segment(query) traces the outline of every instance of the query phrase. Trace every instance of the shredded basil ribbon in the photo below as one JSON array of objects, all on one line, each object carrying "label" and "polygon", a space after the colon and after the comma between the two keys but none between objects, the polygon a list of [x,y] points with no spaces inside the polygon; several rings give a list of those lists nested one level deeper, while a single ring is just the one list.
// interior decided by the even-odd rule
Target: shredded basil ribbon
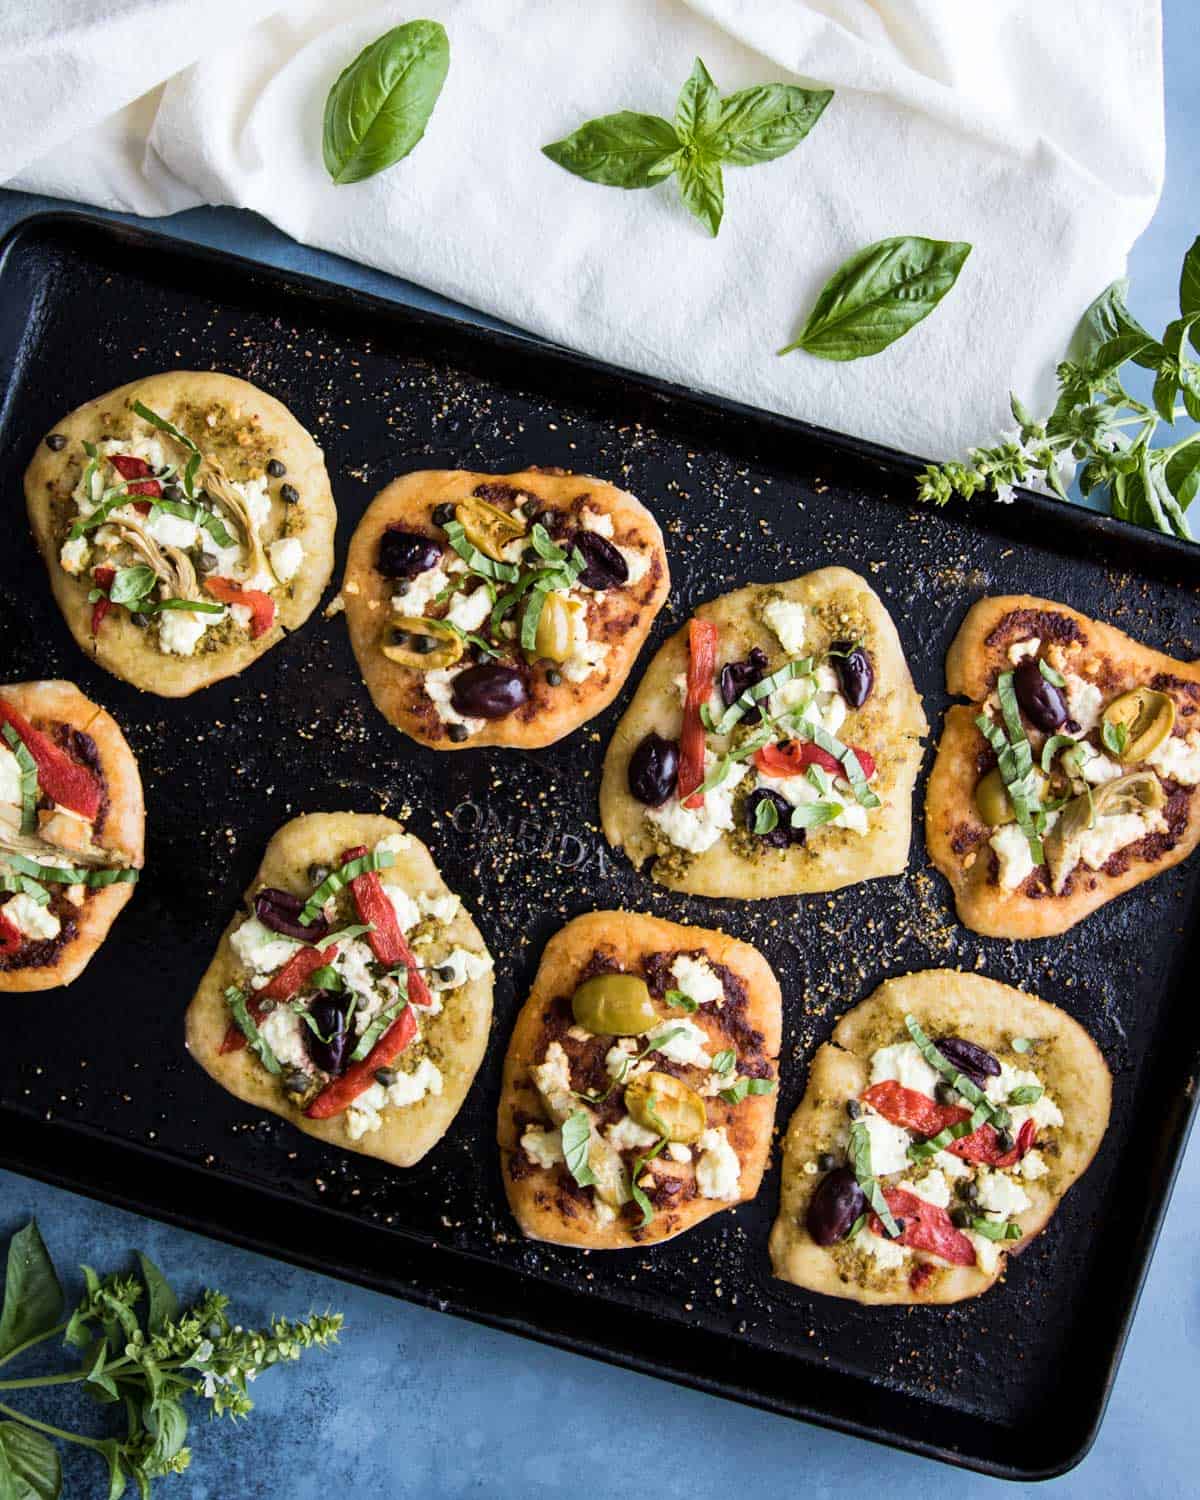
[{"label": "shredded basil ribbon", "polygon": [[976,725],[997,755],[998,768],[1013,806],[1018,825],[1029,843],[1034,865],[1044,865],[1044,854],[1039,831],[1036,823],[1038,792],[1033,773],[1032,751],[1023,727],[1013,685],[1013,672],[1000,674],[997,684],[997,692],[1007,734],[982,713],[976,719]]},{"label": "shredded basil ribbon", "polygon": [[733,1069],[736,1061],[736,1052],[732,1049],[723,1049],[713,1056],[711,1065],[712,1071],[721,1074],[729,1072]]},{"label": "shredded basil ribbon", "polygon": [[972,1080],[963,1074],[941,1054],[919,1025],[914,1016],[909,1014],[904,1017],[905,1024],[910,1036],[927,1063],[948,1080],[955,1089],[972,1104],[976,1112],[985,1111],[985,1117],[980,1123],[1006,1122],[1006,1112],[991,1102]]},{"label": "shredded basil ribbon", "polygon": [[1010,1092],[1007,1103],[1013,1106],[1028,1106],[1038,1101],[1044,1094],[1044,1088],[1039,1085],[1021,1085]]},{"label": "shredded basil ribbon", "polygon": [[21,820],[21,833],[28,834],[35,832],[37,824],[36,809],[38,794],[38,779],[36,763],[27,747],[10,723],[3,726],[3,736],[16,759],[19,768],[22,805]]},{"label": "shredded basil ribbon", "polygon": [[936,1135],[924,1141],[915,1143],[910,1146],[907,1154],[914,1161],[924,1160],[949,1146],[956,1140],[972,1134],[990,1119],[990,1111],[977,1106],[967,1119],[946,1127]]},{"label": "shredded basil ribbon", "polygon": [[16,853],[3,853],[3,861],[19,872],[40,881],[49,881],[68,885],[81,884],[93,887],[102,887],[117,883],[136,883],[140,873],[135,869],[127,867],[115,867],[92,870],[44,866],[33,860]]},{"label": "shredded basil ribbon", "polygon": [[138,400],[132,404],[133,411],[146,422],[169,435],[186,448],[190,454],[182,477],[185,492],[191,499],[195,495],[195,478],[202,461],[201,450],[191,438],[177,427],[151,410]]},{"label": "shredded basil ribbon", "polygon": [[744,742],[737,750],[727,752],[718,759],[712,770],[701,784],[691,795],[703,795],[723,784],[728,777],[734,764],[749,758],[760,749],[773,741],[773,734],[769,728]]},{"label": "shredded basil ribbon", "polygon": [[1069,735],[1053,734],[1044,744],[1040,760],[1040,765],[1043,772],[1049,774],[1056,754],[1063,748],[1076,745],[1077,741]]},{"label": "shredded basil ribbon", "polygon": [[383,1008],[383,1009],[366,1027],[350,1055],[351,1061],[360,1061],[366,1058],[377,1043],[393,1023],[408,1006],[407,989],[407,974],[405,981],[398,999]]},{"label": "shredded basil ribbon", "polygon": [[[532,652],[536,647],[536,637],[542,611],[549,593],[570,590],[587,564],[576,548],[572,551],[572,556],[553,568],[536,572],[528,601],[523,612],[520,633],[521,648]],[[562,555],[560,549],[555,547],[554,551]]]},{"label": "shredded basil ribbon", "polygon": [[[326,901],[335,896],[352,880],[365,873],[391,867],[395,861],[395,855],[389,850],[375,850],[344,865],[331,873],[311,894],[298,916],[298,923],[303,926],[309,926],[320,913]],[[325,946],[329,939],[318,939],[314,945]]]},{"label": "shredded basil ribbon", "polygon": [[467,563],[470,568],[481,576],[495,580],[514,583],[518,580],[520,571],[518,565],[501,562],[490,558],[468,540],[462,523],[453,520],[448,522],[445,528],[450,546]]},{"label": "shredded basil ribbon", "polygon": [[589,1151],[591,1132],[591,1118],[586,1110],[580,1109],[573,1112],[561,1125],[562,1144],[565,1162],[572,1176],[579,1186],[593,1186],[597,1180],[589,1164]]},{"label": "shredded basil ribbon", "polygon": [[1051,667],[1044,659],[1038,658],[1039,670],[1043,678],[1052,685],[1061,689],[1067,685],[1064,676]]},{"label": "shredded basil ribbon", "polygon": [[719,735],[726,735],[750,711],[755,708],[775,690],[796,677],[813,675],[813,657],[790,660],[774,673],[744,690],[713,727],[713,732]]},{"label": "shredded basil ribbon", "polygon": [[323,949],[333,945],[348,941],[375,930],[374,923],[349,925],[332,933],[321,939],[314,939],[310,945]]},{"label": "shredded basil ribbon", "polygon": [[130,503],[133,498],[125,485],[110,490],[106,490],[100,502],[88,516],[73,523],[68,533],[68,539],[73,540],[83,536],[89,531],[102,525],[113,511]]},{"label": "shredded basil ribbon", "polygon": [[225,991],[225,1000],[234,1021],[245,1037],[249,1047],[257,1056],[269,1073],[277,1075],[282,1071],[280,1063],[249,1012],[244,992],[236,986],[229,986]]},{"label": "shredded basil ribbon", "polygon": [[849,1146],[852,1165],[856,1180],[871,1206],[881,1221],[888,1237],[897,1239],[901,1231],[887,1204],[884,1194],[872,1170],[870,1139],[869,1133],[863,1121],[859,1120],[851,1124]]},{"label": "shredded basil ribbon", "polygon": [[672,989],[665,992],[664,999],[667,1004],[673,1007],[682,1009],[687,1013],[694,1013],[698,1008],[698,1002],[682,991],[676,989]]},{"label": "shredded basil ribbon", "polygon": [[763,797],[758,803],[755,809],[753,830],[756,835],[764,835],[771,832],[777,827],[779,819],[778,810],[773,800],[769,797]]},{"label": "shredded basil ribbon", "polygon": [[977,1216],[973,1216],[970,1223],[972,1231],[992,1241],[1005,1241],[1021,1239],[1023,1231],[1017,1224],[1009,1222],[998,1222]]},{"label": "shredded basil ribbon", "polygon": [[192,522],[200,526],[209,533],[219,546],[226,547],[234,545],[236,540],[228,531],[219,517],[214,511],[193,503],[186,503],[164,499],[158,499],[153,502],[151,520],[155,511],[161,511]]},{"label": "shredded basil ribbon", "polygon": [[860,761],[852,748],[844,744],[822,727],[801,722],[798,727],[801,737],[806,736],[819,747],[839,761],[857,802],[867,809],[878,808],[881,804],[880,798],[870,790],[867,778]]},{"label": "shredded basil ribbon", "polygon": [[772,1092],[776,1086],[774,1080],[739,1076],[731,1087],[720,1090],[720,1096],[731,1105],[740,1103],[749,1095],[756,1096]]},{"label": "shredded basil ribbon", "polygon": [[637,1179],[647,1163],[658,1156],[668,1144],[666,1136],[635,1161],[630,1177],[630,1189],[632,1198],[643,1215],[639,1227],[644,1228],[653,1220],[653,1207],[643,1189],[639,1186]]}]

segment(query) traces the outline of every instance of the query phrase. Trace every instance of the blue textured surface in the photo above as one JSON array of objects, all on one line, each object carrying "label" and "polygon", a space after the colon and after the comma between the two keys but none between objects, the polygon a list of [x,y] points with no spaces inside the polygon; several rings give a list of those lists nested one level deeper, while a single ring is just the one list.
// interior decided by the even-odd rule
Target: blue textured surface
[{"label": "blue textured surface", "polygon": [[[210,1284],[229,1292],[244,1323],[331,1306],[346,1313],[347,1327],[340,1349],[264,1379],[256,1388],[257,1414],[241,1427],[200,1425],[193,1430],[194,1463],[186,1479],[163,1482],[163,1494],[210,1500],[232,1496],[316,1500],[336,1489],[393,1500],[481,1495],[539,1500],[576,1491],[594,1500],[626,1500],[632,1489],[651,1490],[658,1500],[707,1500],[749,1487],[762,1494],[800,1492],[812,1499],[886,1491],[890,1500],[959,1500],[999,1493],[1001,1484],[746,1409],[503,1335],[262,1259],[0,1172],[0,1242],[33,1213],[63,1268],[84,1260],[106,1271],[124,1263],[131,1247],[144,1248],[185,1292]],[[1073,1473],[1044,1487],[1055,1496],[1101,1500],[1195,1492],[1195,1388],[1200,1369],[1200,1146],[1194,1140],[1185,1161],[1102,1432],[1092,1454]],[[1154,330],[1174,316],[1178,266],[1198,227],[1200,125],[1193,88],[1200,41],[1190,0],[1167,0],[1168,176],[1160,212],[1131,257],[1132,311]],[[295,244],[253,216],[226,209],[190,211],[156,226],[171,233],[420,305],[470,314],[410,285]],[[65,1494],[75,1500],[104,1495],[97,1467],[86,1457],[69,1458]],[[61,204],[0,192],[0,230],[33,211]],[[50,1421],[73,1409],[73,1397],[24,1401],[26,1408]]]}]

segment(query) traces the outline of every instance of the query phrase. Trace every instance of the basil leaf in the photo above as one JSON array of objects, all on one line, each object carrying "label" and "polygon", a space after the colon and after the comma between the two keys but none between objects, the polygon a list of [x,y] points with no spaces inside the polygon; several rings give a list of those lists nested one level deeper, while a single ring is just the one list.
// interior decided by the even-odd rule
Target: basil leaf
[{"label": "basil leaf", "polygon": [[541,523],[535,523],[532,528],[530,534],[530,542],[536,552],[543,558],[552,562],[566,562],[567,554],[553,542],[545,528]]},{"label": "basil leaf", "polygon": [[178,610],[206,614],[223,614],[226,606],[203,601],[179,598],[171,598],[160,601],[144,601],[128,606],[131,612],[153,614],[165,611]]},{"label": "basil leaf", "polygon": [[27,895],[39,906],[43,907],[49,905],[50,895],[44,888],[33,879],[23,876],[18,878],[18,884],[21,892]]},{"label": "basil leaf", "polygon": [[1126,725],[1105,721],[1102,726],[1101,735],[1102,742],[1106,749],[1119,758],[1126,748],[1128,737],[1128,731]]},{"label": "basil leaf", "polygon": [[117,569],[108,595],[112,603],[118,605],[127,605],[138,602],[149,594],[155,586],[157,579],[155,571],[147,565],[139,564],[133,566]]},{"label": "basil leaf", "polygon": [[1034,1103],[1044,1095],[1044,1087],[1033,1085],[1021,1085],[1009,1092],[1007,1103],[1013,1106],[1026,1106]]},{"label": "basil leaf", "polygon": [[953,1087],[977,1110],[986,1111],[987,1120],[1002,1129],[1006,1112],[993,1104],[971,1079],[960,1073],[950,1061],[944,1057],[921,1028],[913,1015],[909,1014],[904,1017],[905,1025],[913,1042],[921,1052],[927,1063],[950,1082]]},{"label": "basil leaf", "polygon": [[1038,661],[1039,670],[1043,678],[1053,685],[1059,688],[1064,688],[1066,684],[1065,677],[1040,657]]},{"label": "basil leaf", "polygon": [[750,1096],[757,1096],[771,1093],[776,1088],[776,1080],[761,1078],[749,1079],[748,1089]]},{"label": "basil leaf", "polygon": [[[1144,347],[1155,343],[1151,335],[1129,314],[1125,301],[1129,283],[1127,278],[1120,278],[1112,283],[1093,301],[1083,315],[1072,337],[1068,350],[1068,357],[1077,364],[1089,367],[1100,349],[1121,335],[1132,335],[1139,339]],[[1154,368],[1154,360],[1141,358],[1136,361],[1148,368]]]},{"label": "basil leaf", "polygon": [[682,144],[673,124],[659,116],[625,111],[589,120],[569,136],[543,147],[543,154],[562,168],[590,182],[627,189],[649,188],[669,176],[675,169]]},{"label": "basil leaf", "polygon": [[254,1019],[249,1013],[244,992],[236,986],[229,986],[225,991],[225,1000],[234,1021],[245,1037],[249,1048],[256,1054],[268,1072],[276,1076],[282,1072],[281,1066],[269,1044],[262,1035]]},{"label": "basil leaf", "polygon": [[62,1476],[60,1459],[54,1444],[41,1434],[16,1422],[2,1421],[0,1425],[0,1495],[6,1500],[58,1500],[62,1493]]},{"label": "basil leaf", "polygon": [[0,1360],[6,1359],[25,1344],[52,1329],[60,1321],[63,1305],[63,1293],[51,1259],[35,1222],[31,1222],[13,1236],[9,1244],[3,1306],[0,1316]]},{"label": "basil leaf", "polygon": [[166,1323],[175,1320],[179,1311],[178,1298],[159,1267],[144,1254],[139,1251],[138,1259],[147,1294],[147,1330],[152,1334],[161,1333]]},{"label": "basil leaf", "polygon": [[664,997],[667,1004],[673,1007],[681,1009],[688,1013],[693,1013],[698,1010],[698,1002],[685,993],[677,989],[667,990]]},{"label": "basil leaf", "polygon": [[972,248],[966,242],[945,242],[913,236],[898,236],[870,245],[846,261],[825,284],[799,336],[778,352],[783,355],[798,349],[831,361],[848,361],[879,353],[930,314],[954,284]]},{"label": "basil leaf", "polygon": [[326,98],[323,128],[323,155],[325,167],[335,184],[344,185],[362,181],[390,167],[408,155],[421,140],[438,99],[449,68],[449,42],[444,26],[432,20],[414,20],[388,31],[362,51],[337,79]]},{"label": "basil leaf", "polygon": [[1049,774],[1055,757],[1060,750],[1076,745],[1077,741],[1072,736],[1059,734],[1054,734],[1048,738],[1044,744],[1040,760],[1040,765],[1043,772]]},{"label": "basil leaf", "polygon": [[844,1237],[848,1240],[853,1238],[865,1228],[867,1224],[869,1215],[865,1213],[859,1216],[852,1224]]},{"label": "basil leaf", "polygon": [[744,89],[728,96],[721,102],[719,114],[712,128],[701,132],[699,138],[705,148],[730,165],[747,166],[774,160],[792,150],[813,128],[833,96],[833,90],[807,89],[794,85],[768,84]]},{"label": "basil leaf", "polygon": [[345,986],[337,970],[331,965],[322,965],[313,971],[309,977],[309,982],[313,988],[335,992],[340,992],[344,990]]},{"label": "basil leaf", "polygon": [[1002,1223],[977,1216],[973,1216],[970,1223],[972,1231],[992,1241],[1004,1241],[1017,1240],[1022,1237],[1022,1231],[1017,1224],[1006,1222]]},{"label": "basil leaf", "polygon": [[228,531],[218,515],[213,511],[198,505],[175,501],[161,499],[154,501],[154,511],[161,511],[192,522],[205,529],[219,546],[226,547],[234,545],[236,540]]},{"label": "basil leaf", "polygon": [[860,762],[852,747],[845,745],[821,726],[809,724],[801,719],[797,726],[798,736],[809,740],[839,761],[857,802],[868,809],[878,808],[881,804],[879,797],[870,790],[867,778]]},{"label": "basil leaf", "polygon": [[684,155],[676,172],[681,199],[688,211],[702,223],[714,238],[718,234],[724,211],[724,193],[722,172],[718,162],[704,155]]},{"label": "basil leaf", "polygon": [[772,831],[777,827],[779,819],[778,810],[772,798],[765,796],[760,799],[755,809],[753,830],[756,835],[764,835]]},{"label": "basil leaf", "polygon": [[659,1155],[668,1143],[665,1138],[660,1140],[649,1151],[635,1161],[630,1177],[630,1188],[632,1198],[643,1215],[639,1226],[643,1228],[650,1223],[653,1217],[653,1207],[637,1180],[641,1172],[647,1163]]},{"label": "basil leaf", "polygon": [[[354,879],[365,873],[391,867],[395,861],[395,855],[389,850],[376,850],[347,863],[335,870],[313,891],[298,916],[298,922],[303,926],[309,926],[320,913],[326,901],[337,894]],[[326,946],[326,940],[317,940],[317,945]]]},{"label": "basil leaf", "polygon": [[563,1152],[567,1168],[579,1186],[593,1186],[597,1180],[589,1164],[589,1149],[591,1133],[591,1121],[587,1110],[579,1109],[571,1114],[563,1123],[561,1130]]},{"label": "basil leaf", "polygon": [[106,492],[98,505],[87,517],[76,521],[69,529],[68,538],[74,540],[99,527],[105,523],[112,512],[128,504],[131,498],[126,487],[122,485]]},{"label": "basil leaf", "polygon": [[855,1178],[872,1208],[881,1221],[888,1237],[897,1238],[901,1231],[887,1204],[883,1191],[873,1174],[871,1158],[870,1137],[864,1123],[860,1120],[851,1123],[850,1131],[849,1150]]},{"label": "basil leaf", "polygon": [[407,989],[406,981],[399,998],[384,1008],[366,1027],[350,1055],[352,1061],[360,1061],[366,1058],[380,1039],[408,1006]]},{"label": "basil leaf", "polygon": [[139,877],[138,870],[125,867],[113,867],[89,870],[64,867],[45,866],[36,861],[15,853],[5,853],[4,859],[15,871],[32,877],[37,880],[71,885],[82,884],[94,887],[101,887],[116,883],[136,883]]},{"label": "basil leaf", "polygon": [[1007,730],[1007,734],[991,721],[987,714],[980,714],[974,722],[997,755],[998,768],[1013,806],[1017,822],[1029,843],[1034,865],[1044,864],[1044,854],[1034,815],[1041,809],[1039,791],[1033,775],[1032,750],[1022,724],[1013,684],[1013,672],[1001,673],[997,683],[997,694]]},{"label": "basil leaf", "polygon": [[713,1056],[711,1067],[713,1071],[719,1074],[725,1074],[732,1070],[736,1061],[736,1051],[732,1049],[723,1049]]},{"label": "basil leaf", "polygon": [[[1181,312],[1186,318],[1200,316],[1200,237],[1197,237],[1185,255],[1181,270],[1179,298]],[[1192,338],[1193,346],[1199,348],[1193,332]]]},{"label": "basil leaf", "polygon": [[720,1097],[728,1103],[735,1105],[743,1101],[748,1093],[750,1080],[744,1076],[737,1078],[730,1087],[720,1090]]},{"label": "basil leaf", "polygon": [[686,142],[694,141],[699,135],[712,129],[719,117],[721,108],[720,94],[703,61],[697,56],[692,71],[680,92],[676,108],[675,127],[679,138]]},{"label": "basil leaf", "polygon": [[917,1161],[925,1159],[950,1146],[955,1141],[973,1133],[991,1118],[991,1110],[977,1105],[973,1112],[967,1119],[946,1127],[934,1136],[909,1146],[907,1154],[911,1159]]},{"label": "basil leaf", "polygon": [[798,829],[807,829],[820,827],[834,820],[844,810],[840,803],[810,803],[798,805],[793,811],[790,820],[791,827]]},{"label": "basil leaf", "polygon": [[38,777],[36,764],[29,750],[11,724],[5,723],[2,730],[3,737],[9,746],[17,762],[20,775],[21,805],[21,820],[20,831],[24,834],[35,833],[37,826],[36,806],[38,797]]}]

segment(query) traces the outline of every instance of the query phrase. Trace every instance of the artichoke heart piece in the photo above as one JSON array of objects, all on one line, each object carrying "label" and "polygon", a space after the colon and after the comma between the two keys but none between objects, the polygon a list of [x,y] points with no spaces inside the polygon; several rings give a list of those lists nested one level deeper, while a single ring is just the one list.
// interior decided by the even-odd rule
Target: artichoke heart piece
[{"label": "artichoke heart piece", "polygon": [[545,595],[538,621],[534,650],[526,655],[532,660],[545,659],[560,663],[566,661],[573,651],[575,620],[585,607],[582,601],[571,599],[565,592],[553,591]]},{"label": "artichoke heart piece", "polygon": [[465,646],[460,635],[447,622],[420,617],[393,616],[384,628],[380,648],[387,659],[397,664],[424,672],[451,667],[461,659]]},{"label": "artichoke heart piece", "polygon": [[1165,805],[1166,797],[1158,778],[1150,771],[1131,772],[1108,783],[1090,793],[1086,792],[1072,799],[1064,808],[1044,843],[1045,855],[1055,894],[1061,894],[1068,878],[1079,862],[1084,836],[1103,819],[1135,814],[1146,820]]},{"label": "artichoke heart piece", "polygon": [[1169,694],[1144,687],[1139,687],[1115,697],[1103,711],[1104,723],[1125,731],[1124,743],[1117,757],[1121,763],[1134,764],[1144,761],[1172,732],[1176,715],[1175,702]]},{"label": "artichoke heart piece", "polygon": [[672,1142],[693,1143],[707,1127],[707,1111],[703,1098],[678,1078],[664,1073],[652,1072],[632,1081],[625,1090],[624,1103],[629,1115],[639,1124]]},{"label": "artichoke heart piece", "polygon": [[476,548],[494,561],[504,561],[504,548],[526,534],[526,524],[519,515],[508,513],[476,497],[469,497],[455,505],[455,517],[462,526],[467,539]]}]

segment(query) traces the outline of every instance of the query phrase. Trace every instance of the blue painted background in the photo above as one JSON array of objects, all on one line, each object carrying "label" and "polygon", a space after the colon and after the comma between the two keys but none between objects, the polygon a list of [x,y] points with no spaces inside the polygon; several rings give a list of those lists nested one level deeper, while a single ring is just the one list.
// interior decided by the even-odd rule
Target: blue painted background
[{"label": "blue painted background", "polygon": [[[802,1494],[809,1500],[885,1491],[889,1500],[970,1500],[999,1493],[1005,1485],[746,1409],[487,1330],[259,1258],[0,1172],[0,1242],[33,1213],[63,1268],[85,1260],[103,1270],[116,1269],[134,1246],[150,1254],[184,1292],[217,1285],[232,1295],[243,1322],[331,1307],[345,1312],[347,1327],[339,1349],[257,1383],[257,1411],[248,1423],[194,1426],[192,1467],[186,1478],[162,1482],[163,1494],[198,1500],[288,1496],[290,1500],[325,1500],[332,1491],[391,1500],[449,1500],[472,1495],[547,1500],[575,1491],[593,1500],[626,1500],[634,1489],[662,1500],[709,1500],[741,1492]],[[1200,1378],[1200,1146],[1194,1140],[1183,1167],[1100,1439],[1081,1467],[1041,1491],[1057,1500],[1120,1500],[1196,1493],[1195,1389]],[[1166,0],[1168,143],[1167,186],[1158,214],[1131,257],[1131,310],[1155,332],[1174,316],[1179,263],[1200,226],[1200,113],[1193,88],[1200,51],[1193,0]],[[410,285],[293,243],[257,218],[231,210],[194,210],[157,225],[168,232],[402,300],[474,316]],[[68,1458],[66,1494],[74,1500],[105,1494],[91,1457]],[[0,230],[51,202],[0,192]],[[46,1420],[78,1410],[72,1396],[24,1402]],[[669,1460],[656,1456],[667,1433],[672,1439]]]}]

